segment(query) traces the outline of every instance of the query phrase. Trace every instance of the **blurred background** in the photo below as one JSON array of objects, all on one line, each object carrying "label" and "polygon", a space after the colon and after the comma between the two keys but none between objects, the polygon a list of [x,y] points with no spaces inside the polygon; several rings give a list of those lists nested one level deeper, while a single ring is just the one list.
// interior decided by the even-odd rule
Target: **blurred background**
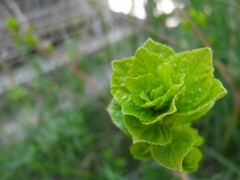
[{"label": "blurred background", "polygon": [[154,161],[140,161],[133,159],[128,149],[131,141],[119,130],[112,123],[106,109],[111,98],[110,91],[111,61],[133,55],[135,51],[148,37],[172,47],[178,52],[207,46],[212,48],[215,71],[215,76],[222,81],[228,92],[227,96],[220,100],[205,117],[193,124],[205,139],[205,144],[201,147],[204,157],[200,164],[198,171],[188,176],[191,180],[233,180],[240,179],[240,127],[239,123],[240,99],[240,0],[204,0],[200,1],[192,0],[74,0],[67,1],[61,0],[0,0],[0,179],[95,179],[124,180],[187,179],[159,166]]}]

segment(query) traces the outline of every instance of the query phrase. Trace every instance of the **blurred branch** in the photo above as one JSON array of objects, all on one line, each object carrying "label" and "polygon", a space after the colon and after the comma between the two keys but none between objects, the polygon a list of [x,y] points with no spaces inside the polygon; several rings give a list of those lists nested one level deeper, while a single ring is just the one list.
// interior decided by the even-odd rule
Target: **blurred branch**
[{"label": "blurred branch", "polygon": [[7,5],[8,7],[12,12],[17,19],[19,23],[20,21],[21,25],[21,29],[22,27],[25,32],[30,26],[30,25],[27,19],[18,6],[15,1],[11,0],[4,0],[4,1]]},{"label": "blurred branch", "polygon": [[211,148],[209,148],[205,146],[206,147],[204,147],[207,154],[218,161],[220,163],[225,166],[230,170],[235,173],[238,174],[239,178],[240,176],[240,168],[239,166],[235,164],[231,161],[213,149]]},{"label": "blurred branch", "polygon": [[[236,59],[236,54],[235,54],[237,42],[236,41],[236,27],[237,23],[236,18],[236,10],[234,7],[236,4],[234,0],[230,0],[231,6],[229,6],[229,15],[230,33],[230,40],[229,45],[230,43],[229,53],[229,57],[234,60]],[[224,142],[227,143],[231,134],[232,129],[233,129],[236,124],[238,120],[239,113],[240,107],[240,94],[232,79],[234,78],[229,78],[228,82],[229,81],[231,81],[231,87],[230,87],[233,93],[235,104],[233,108],[232,115],[233,120],[229,125],[227,129],[226,129]],[[235,67],[231,60],[228,69],[231,69],[231,67]]]},{"label": "blurred branch", "polygon": [[173,175],[176,177],[177,177],[181,180],[190,180],[189,176],[187,174],[183,174],[183,173],[177,171],[173,171]]},{"label": "blurred branch", "polygon": [[[227,1],[223,2],[225,1],[215,0],[211,0],[214,2],[222,5],[226,7],[226,6],[231,7],[237,9],[237,6],[233,6],[232,4],[228,3],[230,1]],[[237,2],[235,3],[240,3],[240,1],[238,0],[234,0]]]},{"label": "blurred branch", "polygon": [[[99,96],[107,102],[109,102],[111,98],[106,94],[94,79],[90,76],[84,72],[80,69],[78,67],[76,63],[74,62],[69,62],[71,63],[67,64],[69,69],[75,74],[76,74],[78,78],[84,81],[84,83],[94,90]],[[64,57],[59,53],[56,51],[54,51],[50,56],[54,59],[62,61],[65,61],[65,57]]]},{"label": "blurred branch", "polygon": [[218,68],[219,71],[222,75],[225,80],[228,84],[233,95],[233,108],[231,116],[232,116],[231,120],[227,125],[224,136],[224,145],[226,145],[229,141],[229,140],[231,133],[232,129],[235,127],[238,122],[239,111],[240,107],[240,94],[237,87],[234,82],[232,77],[229,75],[228,71],[226,71],[224,66],[223,64],[219,62],[219,60],[214,63],[214,64],[216,68]]},{"label": "blurred branch", "polygon": [[230,43],[229,43],[231,47],[230,49],[229,47],[230,58],[235,58],[235,54],[234,52],[236,51],[234,51],[236,47],[237,42],[236,41],[236,27],[237,23],[236,18],[237,20],[236,13],[236,9],[234,8],[235,4],[236,4],[234,0],[230,0],[230,3],[233,5],[229,7],[229,17],[230,31],[231,35],[230,33]]},{"label": "blurred branch", "polygon": [[79,69],[76,63],[70,63],[68,66],[72,71],[73,72],[81,79],[84,80],[85,84],[87,84],[96,91],[99,95],[101,97],[107,102],[109,102],[111,98],[101,89],[96,81],[90,76]]},{"label": "blurred branch", "polygon": [[0,59],[0,70],[1,68],[3,72],[6,76],[7,77],[13,82],[14,82],[14,79],[12,73],[11,68],[8,67],[8,64],[4,63],[4,60]]},{"label": "blurred branch", "polygon": [[[11,69],[9,68],[8,63],[7,65],[4,61],[4,59],[0,58],[0,71],[2,69],[3,72],[6,76],[7,78],[8,76],[9,80],[14,82],[14,78],[13,78]],[[7,17],[9,13],[10,15],[10,13],[7,8],[6,8],[4,12],[6,13],[6,15]],[[4,5],[3,2],[0,1],[0,6],[3,6]]]},{"label": "blurred branch", "polygon": [[189,48],[183,45],[175,38],[171,36],[169,36],[158,31],[153,28],[148,26],[142,22],[141,22],[135,18],[129,17],[131,16],[122,15],[122,17],[130,23],[133,24],[138,27],[144,31],[154,35],[158,37],[158,38],[163,40],[169,43],[170,44],[174,45],[183,49],[186,49]]},{"label": "blurred branch", "polygon": [[186,8],[179,8],[179,4],[177,3],[180,1],[173,0],[174,4],[175,2],[176,8],[176,9],[183,18],[184,19],[191,24],[193,32],[199,41],[202,45],[210,47],[210,43],[196,23],[191,19],[185,9]]}]

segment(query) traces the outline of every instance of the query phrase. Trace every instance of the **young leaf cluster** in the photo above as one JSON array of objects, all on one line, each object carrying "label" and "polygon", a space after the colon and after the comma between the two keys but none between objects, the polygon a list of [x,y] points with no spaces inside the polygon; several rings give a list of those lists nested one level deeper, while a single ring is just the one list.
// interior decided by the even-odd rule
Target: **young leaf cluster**
[{"label": "young leaf cluster", "polygon": [[108,108],[109,113],[115,125],[132,138],[133,142],[130,148],[132,155],[136,158],[142,160],[152,158],[158,163],[163,166],[170,169],[188,173],[196,171],[202,156],[201,152],[198,147],[203,143],[203,138],[199,136],[198,131],[191,126],[192,122],[200,118],[210,110],[216,101],[224,96],[227,92],[224,88],[219,80],[215,79],[213,74],[212,53],[210,48],[203,48],[179,53],[175,53],[173,49],[167,46],[149,39],[136,51],[134,56],[119,60],[113,61],[112,65],[113,69],[113,73],[111,83],[111,92],[114,97],[111,102]]}]

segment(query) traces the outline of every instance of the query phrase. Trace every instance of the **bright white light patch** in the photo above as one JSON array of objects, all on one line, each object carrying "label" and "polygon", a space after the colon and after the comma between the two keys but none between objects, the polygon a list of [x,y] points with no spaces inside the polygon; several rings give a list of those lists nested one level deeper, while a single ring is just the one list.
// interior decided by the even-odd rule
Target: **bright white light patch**
[{"label": "bright white light patch", "polygon": [[176,17],[168,17],[166,20],[166,26],[170,28],[173,28],[178,26],[180,22],[178,18]]},{"label": "bright white light patch", "polygon": [[133,15],[140,19],[145,19],[146,17],[146,12],[144,6],[146,2],[146,0],[135,0],[134,2],[133,11]]},{"label": "bright white light patch", "polygon": [[166,14],[168,14],[172,13],[175,8],[175,7],[174,3],[170,0],[158,0],[157,3],[157,10]]},{"label": "bright white light patch", "polygon": [[115,12],[120,13],[127,14],[131,14],[136,17],[140,19],[145,19],[146,17],[146,12],[144,6],[146,2],[146,0],[108,0],[108,4],[110,9]]},{"label": "bright white light patch", "polygon": [[129,14],[131,12],[133,4],[132,5],[132,0],[108,0],[108,4],[110,9],[115,12],[120,13]]}]

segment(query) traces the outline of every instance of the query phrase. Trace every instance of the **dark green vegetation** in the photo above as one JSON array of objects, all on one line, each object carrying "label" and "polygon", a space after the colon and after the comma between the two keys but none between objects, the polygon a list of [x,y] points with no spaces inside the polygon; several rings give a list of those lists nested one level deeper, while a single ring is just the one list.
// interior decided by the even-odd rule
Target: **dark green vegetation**
[{"label": "dark green vegetation", "polygon": [[[206,1],[184,0],[185,9],[175,9],[170,15],[152,16],[156,5],[155,1],[148,1],[147,11],[148,17],[145,24],[138,25],[137,20],[127,17],[121,26],[133,26],[141,30],[129,38],[110,45],[90,56],[77,56],[75,66],[90,77],[101,78],[96,81],[102,92],[97,88],[93,88],[89,79],[79,77],[77,73],[67,66],[62,67],[50,73],[42,75],[42,73],[29,84],[14,87],[1,96],[0,105],[0,120],[2,127],[6,120],[17,122],[18,128],[13,129],[7,135],[1,128],[0,145],[0,179],[141,179],[178,179],[178,174],[173,173],[161,167],[152,161],[142,161],[134,160],[130,153],[128,148],[132,142],[113,125],[105,109],[110,102],[109,75],[106,70],[110,70],[111,60],[118,59],[134,54],[136,48],[149,37],[157,41],[170,45],[178,52],[201,47],[210,46],[213,52],[214,74],[216,78],[221,80],[228,91],[228,95],[218,102],[207,115],[193,125],[204,138],[205,142],[201,148],[205,158],[200,162],[198,171],[190,175],[190,179],[199,180],[208,179],[213,180],[228,179],[240,179],[240,146],[239,142],[240,132],[239,112],[240,108],[240,26],[240,2],[235,0],[228,1],[220,0]],[[176,28],[169,28],[165,26],[166,19],[173,16],[179,17],[180,23]],[[27,59],[33,59],[27,63],[36,67],[40,59],[38,55],[28,54]],[[66,54],[75,57],[74,52],[66,48]],[[78,39],[69,37],[71,42]],[[103,32],[108,28],[103,26]]]}]

